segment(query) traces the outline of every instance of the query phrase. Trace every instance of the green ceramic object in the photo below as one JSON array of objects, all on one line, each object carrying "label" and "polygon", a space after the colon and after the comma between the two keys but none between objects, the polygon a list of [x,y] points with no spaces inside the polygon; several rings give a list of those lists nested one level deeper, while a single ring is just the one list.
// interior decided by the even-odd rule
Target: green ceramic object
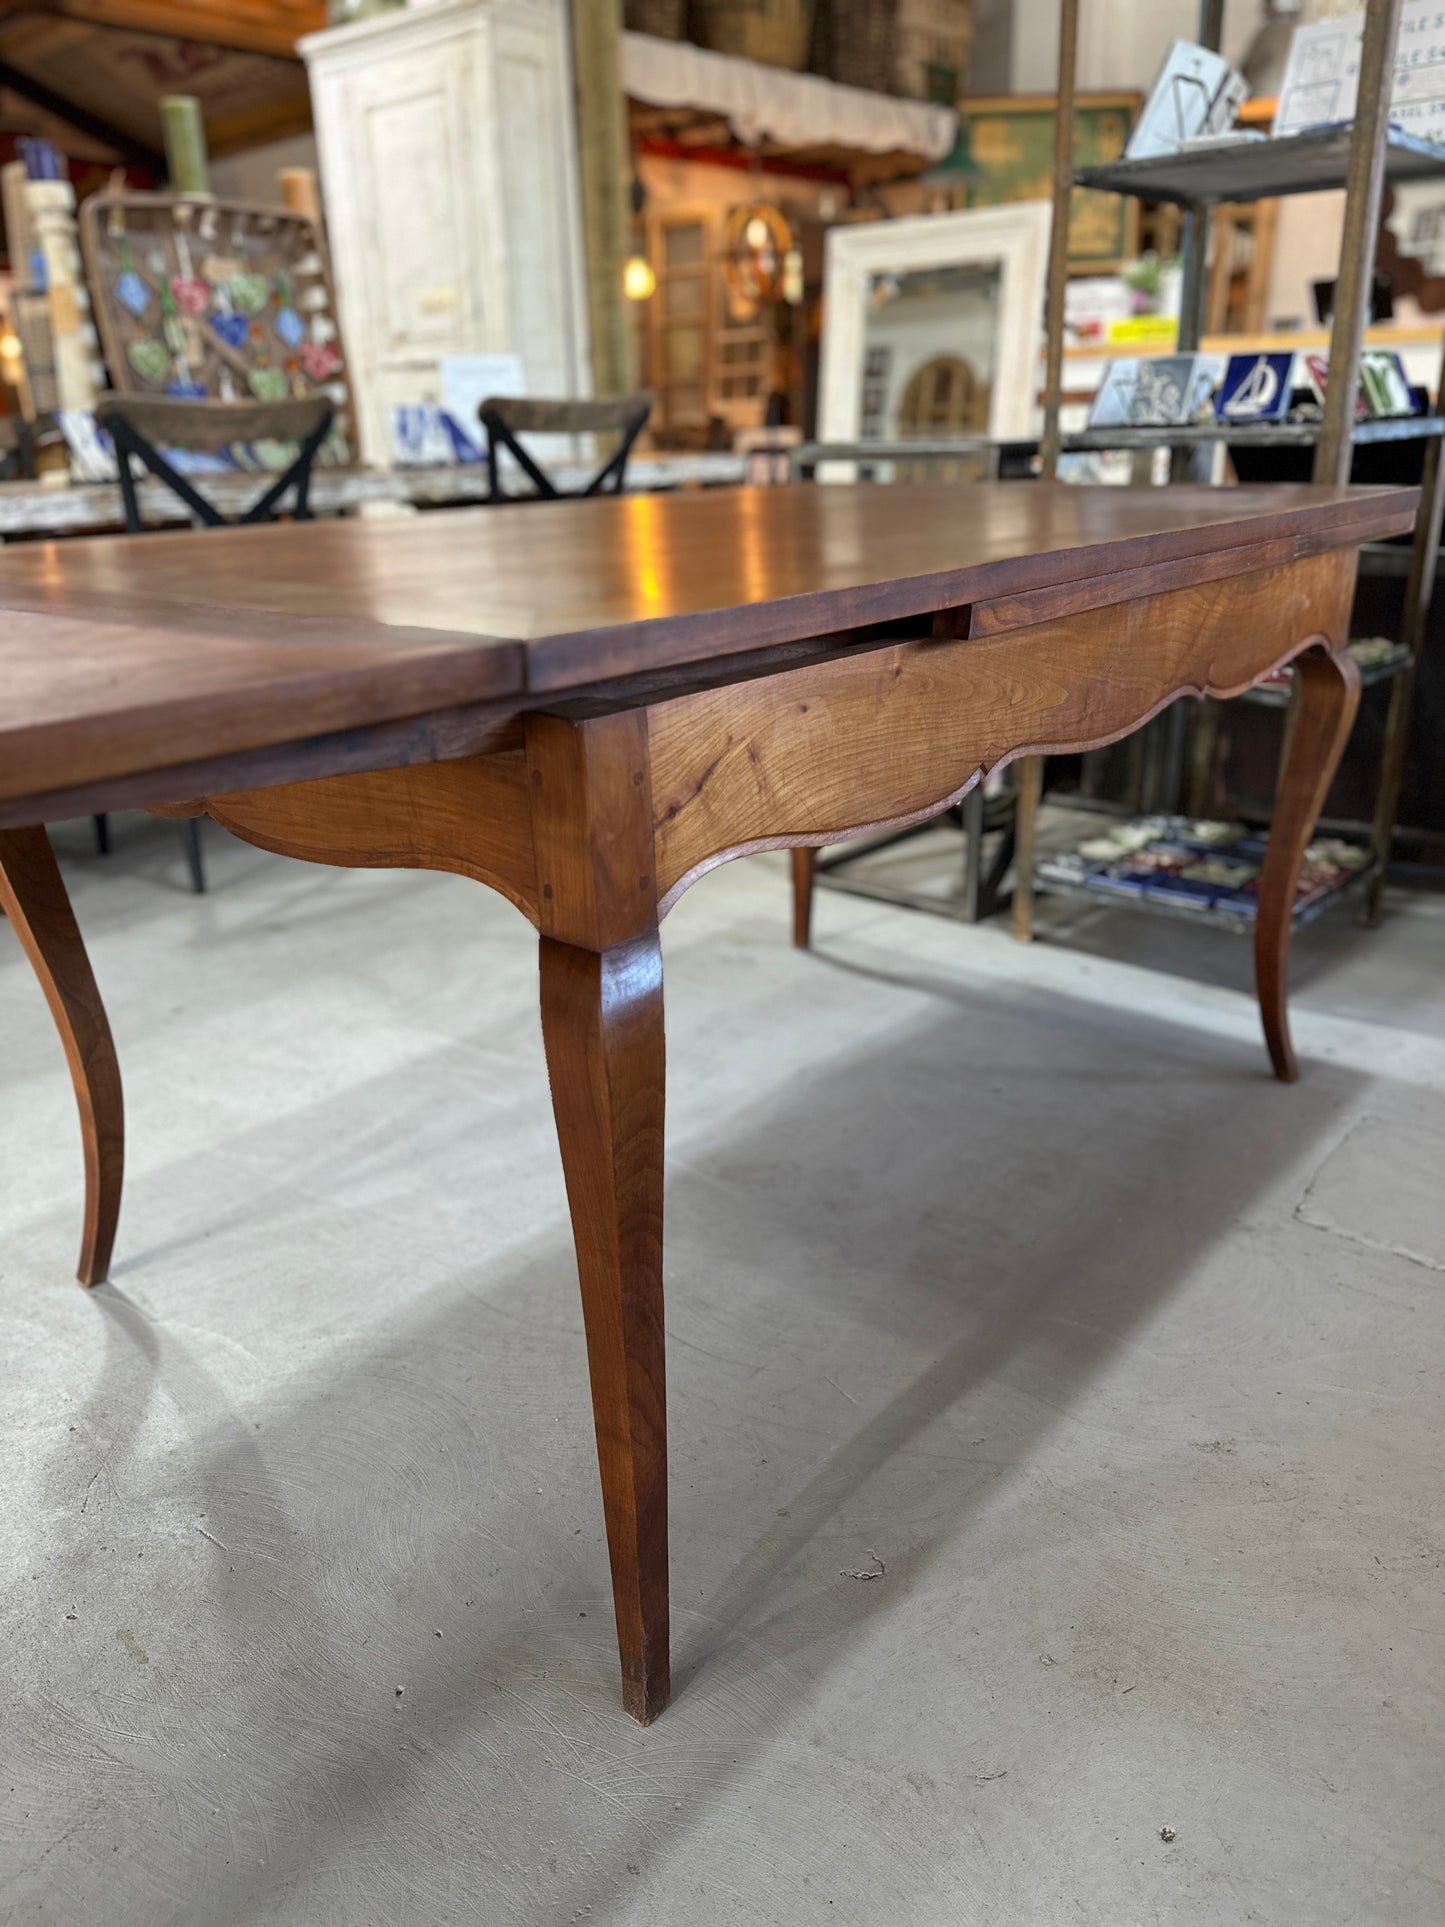
[{"label": "green ceramic object", "polygon": [[145,381],[158,384],[165,380],[171,364],[170,353],[161,341],[150,337],[143,337],[131,341],[127,346],[127,357],[134,370]]},{"label": "green ceramic object", "polygon": [[288,381],[283,369],[266,366],[252,369],[247,376],[248,385],[257,399],[268,402],[285,400],[288,393]]},{"label": "green ceramic object", "polygon": [[189,95],[170,95],[160,100],[164,143],[171,191],[179,195],[209,193],[207,146],[200,99]]},{"label": "green ceramic object", "polygon": [[270,293],[270,283],[264,275],[248,272],[243,272],[232,276],[228,284],[228,289],[235,308],[244,315],[252,316],[260,314],[267,304]]}]

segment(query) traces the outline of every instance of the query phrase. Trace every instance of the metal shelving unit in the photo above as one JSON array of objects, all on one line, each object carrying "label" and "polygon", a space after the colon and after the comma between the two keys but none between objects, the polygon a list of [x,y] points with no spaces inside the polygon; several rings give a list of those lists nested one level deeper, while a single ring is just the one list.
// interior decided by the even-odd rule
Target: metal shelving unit
[{"label": "metal shelving unit", "polygon": [[[1311,447],[1316,483],[1346,483],[1355,447],[1391,442],[1425,441],[1420,507],[1409,552],[1378,544],[1360,563],[1363,571],[1407,575],[1401,641],[1407,653],[1371,681],[1392,679],[1365,888],[1364,922],[1375,922],[1390,855],[1417,673],[1434,588],[1445,488],[1441,449],[1445,428],[1445,362],[1431,416],[1357,423],[1353,408],[1384,183],[1445,176],[1445,149],[1393,130],[1387,120],[1388,81],[1398,32],[1401,0],[1367,0],[1357,115],[1353,123],[1276,140],[1221,142],[1179,153],[1074,170],[1072,160],[1078,0],[1062,0],[1054,188],[1054,242],[1050,255],[1047,380],[1042,472],[1052,479],[1061,451],[1170,446],[1178,472],[1194,448],[1221,442],[1239,447]],[[1321,421],[1246,426],[1209,422],[1183,427],[1098,429],[1064,437],[1059,423],[1068,210],[1074,185],[1173,202],[1186,210],[1179,352],[1197,350],[1202,331],[1207,223],[1213,205],[1345,188],[1345,220],[1330,346],[1331,378]],[[1043,782],[1039,758],[1020,764],[1013,933],[1025,941],[1032,935],[1035,823]],[[1200,42],[1217,48],[1222,24],[1222,0],[1202,0]],[[1143,896],[1120,899],[1159,908]]]},{"label": "metal shelving unit", "polygon": [[[1075,170],[1076,184],[1153,201],[1168,201],[1187,209],[1216,202],[1242,203],[1346,186],[1350,161],[1352,130],[1349,124],[1279,138],[1221,143],[1171,155],[1115,161]],[[1445,175],[1445,152],[1436,144],[1387,128],[1384,152],[1384,179],[1389,183],[1420,180]]]},{"label": "metal shelving unit", "polygon": [[[1088,429],[1061,437],[1062,452],[1119,448],[1194,447],[1223,442],[1230,446],[1265,448],[1317,446],[1323,428],[1319,421],[1266,424],[1228,424],[1216,420],[1165,428],[1124,426]],[[1434,414],[1416,417],[1384,418],[1356,423],[1350,435],[1352,447],[1435,439],[1445,435],[1445,416]]]},{"label": "metal shelving unit", "polygon": [[[1123,906],[1148,908],[1151,912],[1204,927],[1252,935],[1257,915],[1243,905],[1238,893],[1222,893],[1210,899],[1193,901],[1164,892],[1149,894],[1147,887],[1110,880],[1101,874],[1086,881],[1063,873],[1063,860],[1056,856],[1039,859],[1049,892],[1103,908]],[[1365,852],[1361,864],[1338,883],[1298,898],[1292,920],[1295,930],[1313,923],[1331,907],[1368,889],[1378,871],[1375,857]]]}]

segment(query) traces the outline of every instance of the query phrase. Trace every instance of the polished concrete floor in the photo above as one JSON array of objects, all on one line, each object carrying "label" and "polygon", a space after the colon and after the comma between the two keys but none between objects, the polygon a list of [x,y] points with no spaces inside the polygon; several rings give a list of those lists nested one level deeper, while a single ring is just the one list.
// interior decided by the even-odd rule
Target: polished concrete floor
[{"label": "polished concrete floor", "polygon": [[124,816],[108,861],[71,825],[58,837],[127,1071],[131,1162],[113,1283],[86,1296],[70,1282],[80,1204],[78,1139],[60,1052],[15,944],[0,927],[0,1436],[4,1437],[0,1922],[130,1923],[849,1924],[853,1927],[1435,1927],[1445,1916],[1445,1403],[1445,898],[1397,894],[1373,936],[1338,914],[1300,941],[1296,1025],[1305,1078],[1287,1090],[1267,1078],[1239,939],[1051,903],[1039,945],[828,894],[810,957],[789,949],[782,864],[767,857],[707,877],[669,919],[669,1350],[676,1701],[646,1733],[621,1716],[576,1288],[539,1039],[532,935],[507,904],[461,879],[312,870],[210,836],[214,894],[186,895],[175,826]]}]

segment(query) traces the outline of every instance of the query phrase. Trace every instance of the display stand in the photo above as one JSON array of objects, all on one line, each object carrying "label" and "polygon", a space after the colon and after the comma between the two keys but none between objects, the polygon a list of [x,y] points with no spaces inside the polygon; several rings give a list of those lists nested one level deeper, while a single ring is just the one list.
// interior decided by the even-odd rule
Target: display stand
[{"label": "display stand", "polygon": [[[1373,236],[1378,232],[1384,183],[1445,175],[1445,150],[1389,129],[1387,101],[1402,0],[1367,0],[1357,115],[1352,128],[1073,169],[1071,130],[1078,0],[1062,0],[1054,211],[1054,234],[1066,233],[1070,192],[1074,184],[1176,203],[1187,210],[1179,350],[1198,347],[1207,290],[1202,251],[1209,211],[1218,204],[1346,188],[1345,220],[1330,346],[1331,377],[1320,423],[1237,426],[1209,423],[1183,428],[1099,429],[1064,438],[1059,427],[1066,261],[1058,248],[1051,252],[1043,472],[1052,479],[1062,450],[1171,446],[1177,470],[1195,447],[1220,443],[1261,447],[1313,446],[1315,483],[1348,483],[1355,446],[1422,438],[1426,443],[1401,634],[1405,650],[1384,672],[1393,679],[1365,881],[1364,922],[1376,920],[1393,837],[1417,674],[1434,586],[1445,491],[1442,487],[1441,436],[1445,434],[1445,365],[1437,385],[1435,410],[1424,418],[1355,422],[1354,405],[1368,301]],[[1035,822],[1042,785],[1036,768],[1020,781],[1013,933],[1026,941],[1032,934]],[[1204,0],[1200,42],[1217,47],[1221,12],[1219,0]],[[1392,573],[1398,551],[1362,555],[1361,565]],[[1123,900],[1158,908],[1156,901],[1142,896]]]}]

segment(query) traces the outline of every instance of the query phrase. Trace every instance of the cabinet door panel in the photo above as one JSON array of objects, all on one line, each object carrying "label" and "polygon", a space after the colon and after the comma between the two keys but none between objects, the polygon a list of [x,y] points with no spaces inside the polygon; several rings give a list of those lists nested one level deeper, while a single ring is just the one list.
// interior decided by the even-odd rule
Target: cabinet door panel
[{"label": "cabinet door panel", "polygon": [[381,70],[357,77],[353,99],[357,133],[355,151],[361,177],[360,203],[369,213],[368,254],[371,268],[374,351],[382,357],[419,352],[448,353],[469,345],[477,329],[472,290],[476,271],[463,114],[471,89],[471,50],[459,41],[388,62]]}]

